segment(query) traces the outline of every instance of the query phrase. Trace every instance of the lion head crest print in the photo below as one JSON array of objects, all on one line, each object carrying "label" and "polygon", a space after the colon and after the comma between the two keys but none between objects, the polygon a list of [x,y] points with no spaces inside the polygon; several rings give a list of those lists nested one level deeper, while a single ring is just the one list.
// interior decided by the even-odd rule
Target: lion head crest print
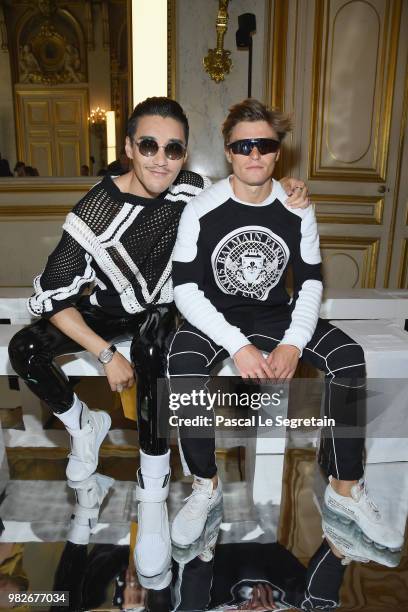
[{"label": "lion head crest print", "polygon": [[267,299],[271,289],[277,285],[287,265],[289,258],[289,250],[282,238],[273,233],[270,229],[260,226],[246,226],[232,231],[219,242],[213,252],[211,259],[214,277],[219,288],[226,294],[237,295],[252,298],[263,301]]}]

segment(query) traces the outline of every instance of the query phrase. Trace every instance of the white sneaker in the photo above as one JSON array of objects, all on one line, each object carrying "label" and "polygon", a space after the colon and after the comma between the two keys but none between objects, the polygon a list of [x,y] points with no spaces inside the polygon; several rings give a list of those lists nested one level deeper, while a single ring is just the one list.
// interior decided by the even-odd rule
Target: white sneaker
[{"label": "white sneaker", "polygon": [[177,514],[172,524],[171,533],[172,541],[175,546],[181,548],[185,548],[189,547],[199,539],[203,532],[209,515],[214,506],[222,505],[222,485],[219,478],[217,487],[214,491],[212,479],[200,478],[195,475],[193,485],[193,491],[191,495],[185,499],[186,503]]},{"label": "white sneaker", "polygon": [[67,479],[74,481],[80,481],[84,480],[94,473],[98,464],[98,457],[99,449],[103,441],[111,426],[111,418],[105,411],[90,411],[86,405],[82,402],[82,410],[80,419],[81,429],[71,429],[67,427],[67,430],[71,437],[71,453],[68,455],[69,459],[66,471]]},{"label": "white sneaker", "polygon": [[160,478],[153,478],[142,475],[140,468],[137,473],[136,498],[138,502],[138,525],[134,556],[135,565],[141,586],[157,590],[167,587],[171,581],[171,546],[169,525],[166,501],[169,490],[170,473]]},{"label": "white sneaker", "polygon": [[178,546],[173,540],[172,551],[173,559],[177,561],[180,565],[185,565],[198,556],[203,561],[210,561],[213,557],[214,551],[223,517],[223,497],[219,494],[217,502],[211,505],[205,525],[200,536],[189,546]]},{"label": "white sneaker", "polygon": [[89,543],[90,535],[97,524],[101,505],[109,490],[114,483],[114,479],[100,474],[95,473],[86,480],[79,482],[69,480],[67,484],[74,489],[76,497],[76,504],[71,519],[70,527],[67,536],[67,540],[75,544],[81,544],[85,545]]},{"label": "white sneaker", "polygon": [[325,507],[333,513],[346,525],[353,523],[361,530],[364,540],[368,543],[372,543],[378,548],[388,548],[392,553],[401,550],[404,542],[403,535],[391,527],[381,515],[376,505],[369,499],[366,487],[362,481],[353,486],[351,490],[351,497],[342,496],[336,493],[330,484],[327,486],[324,497],[324,501]]},{"label": "white sneaker", "polygon": [[353,521],[346,524],[340,519],[339,515],[335,514],[330,510],[323,506],[322,519],[322,528],[327,540],[331,542],[344,557],[342,560],[342,565],[347,565],[352,561],[363,563],[374,561],[382,565],[390,567],[397,567],[401,559],[402,551],[396,552],[392,552],[387,548],[380,549],[373,543],[367,543],[359,527]]}]

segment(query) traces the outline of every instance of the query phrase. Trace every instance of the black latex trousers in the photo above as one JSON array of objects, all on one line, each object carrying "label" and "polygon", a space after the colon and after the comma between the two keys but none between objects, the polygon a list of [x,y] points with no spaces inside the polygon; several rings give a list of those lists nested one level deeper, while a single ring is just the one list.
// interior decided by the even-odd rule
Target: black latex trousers
[{"label": "black latex trousers", "polygon": [[[98,307],[90,305],[87,300],[80,299],[76,307],[90,328],[107,341],[113,343],[127,339],[131,340],[131,360],[138,378],[137,391],[137,416],[140,446],[144,452],[155,455],[164,454],[167,450],[167,439],[157,437],[157,420],[158,416],[157,395],[157,379],[166,376],[168,346],[176,326],[177,312],[174,304],[154,306],[136,315],[121,317],[116,317],[104,312]],[[21,330],[12,339],[9,346],[10,360],[14,370],[22,378],[33,393],[47,404],[54,413],[63,413],[72,406],[74,399],[73,383],[68,378],[55,360],[59,356],[84,350],[83,348],[55,327],[50,321],[42,318]]]}]

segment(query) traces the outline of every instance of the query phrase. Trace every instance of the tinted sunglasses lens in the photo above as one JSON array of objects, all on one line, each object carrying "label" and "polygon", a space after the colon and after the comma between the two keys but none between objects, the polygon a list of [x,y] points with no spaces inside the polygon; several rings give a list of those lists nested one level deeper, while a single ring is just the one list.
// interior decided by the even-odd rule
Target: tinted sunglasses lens
[{"label": "tinted sunglasses lens", "polygon": [[165,146],[164,151],[167,158],[171,160],[177,160],[181,159],[184,155],[185,153],[185,149],[182,144],[177,142],[172,142],[174,143],[169,143]]},{"label": "tinted sunglasses lens", "polygon": [[241,140],[231,143],[230,147],[233,153],[242,155],[249,156],[253,149],[256,147],[261,155],[263,155],[278,151],[280,146],[280,142],[276,140],[272,139],[251,139]]},{"label": "tinted sunglasses lens", "polygon": [[249,140],[240,140],[242,141],[237,141],[231,144],[230,147],[233,153],[248,156],[251,152],[253,148],[253,146]]},{"label": "tinted sunglasses lens", "polygon": [[139,152],[144,156],[148,157],[153,156],[157,154],[159,148],[157,143],[155,140],[149,139],[142,139],[138,144]]},{"label": "tinted sunglasses lens", "polygon": [[258,143],[256,145],[260,154],[263,155],[275,152],[277,152],[279,148],[280,144],[280,142],[276,140],[272,139],[260,139]]}]

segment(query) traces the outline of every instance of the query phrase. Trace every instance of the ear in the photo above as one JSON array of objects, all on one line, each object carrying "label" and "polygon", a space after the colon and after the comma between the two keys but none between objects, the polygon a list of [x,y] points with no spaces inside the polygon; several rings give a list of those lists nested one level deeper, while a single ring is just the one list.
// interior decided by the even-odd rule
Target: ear
[{"label": "ear", "polygon": [[186,162],[188,158],[188,151],[186,148],[183,160],[183,164],[186,163]]},{"label": "ear", "polygon": [[133,150],[132,143],[129,137],[127,136],[126,135],[125,146],[125,151],[128,158],[133,159]]},{"label": "ear", "polygon": [[275,162],[279,162],[278,161],[280,157],[281,149],[279,148],[276,154],[275,161]]},{"label": "ear", "polygon": [[232,163],[232,159],[230,149],[226,147],[224,147],[224,152],[227,160],[230,164]]}]

